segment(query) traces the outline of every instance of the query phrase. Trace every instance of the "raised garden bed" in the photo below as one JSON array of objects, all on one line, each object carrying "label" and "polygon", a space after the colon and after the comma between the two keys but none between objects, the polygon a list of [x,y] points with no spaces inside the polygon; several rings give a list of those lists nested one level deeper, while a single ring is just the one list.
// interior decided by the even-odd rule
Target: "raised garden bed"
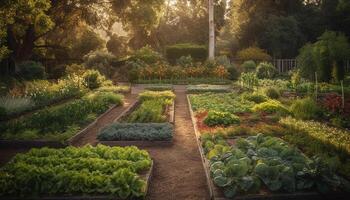
[{"label": "raised garden bed", "polygon": [[[122,103],[122,99],[113,99],[113,101],[104,98],[110,98],[102,96],[97,102],[95,99],[88,100],[90,99],[78,100],[52,108],[48,108],[29,117],[20,119],[7,124],[2,124],[2,130],[7,131],[6,135],[0,140],[1,148],[15,148],[24,147],[28,148],[35,147],[64,147],[69,145],[80,139],[86,132],[86,131],[95,126],[98,120],[106,115]],[[83,118],[83,120],[79,120],[78,116],[82,117],[86,117],[91,114],[95,115],[99,115],[99,117]],[[26,135],[28,131],[32,131],[34,128],[38,131],[33,133],[29,132],[31,134],[36,134],[29,137]],[[111,97],[122,98],[119,96],[115,95]],[[68,128],[74,124],[72,123],[76,123],[73,128]],[[46,120],[52,121],[49,124]],[[48,136],[42,133],[48,133]],[[47,123],[45,125],[41,123]],[[56,122],[58,120],[61,122]]]},{"label": "raised garden bed", "polygon": [[107,126],[100,130],[98,137],[100,143],[111,146],[123,146],[134,145],[138,147],[161,146],[167,146],[172,145],[172,141],[174,130],[175,117],[174,119],[175,110],[174,99],[171,104],[167,104],[163,111],[166,118],[166,120],[162,122],[141,122],[135,121],[129,122],[130,118],[134,112],[141,108],[142,102],[141,98],[146,98],[141,95],[139,100],[137,101],[126,110],[111,124]]},{"label": "raised garden bed", "polygon": [[[19,154],[12,159],[9,163],[0,169],[0,178],[7,182],[0,182],[0,199],[60,199],[64,200],[69,199],[107,199],[143,199],[146,197],[153,170],[153,163],[147,151],[140,150],[135,147],[110,147],[99,145],[95,147],[87,146],[80,148],[70,147],[63,149],[51,149],[47,148],[39,149],[34,149],[25,154]],[[77,180],[81,184],[76,184]],[[22,179],[18,180],[19,176]]]},{"label": "raised garden bed", "polygon": [[[337,192],[338,193],[321,194],[317,192],[311,191],[305,191],[289,193],[284,193],[276,192],[272,193],[266,189],[262,189],[256,194],[250,194],[238,195],[233,199],[245,199],[249,200],[262,199],[277,199],[277,200],[281,199],[285,200],[286,199],[347,199],[349,193]],[[213,180],[211,176],[210,167],[210,161],[207,159],[204,148],[203,149],[201,138],[201,134],[197,126],[197,120],[193,111],[191,103],[189,97],[187,97],[188,102],[190,110],[192,121],[194,128],[197,140],[198,147],[200,151],[201,156],[206,175],[209,190],[211,199],[220,200],[231,199],[226,197],[225,196],[222,188],[220,188],[214,184]],[[237,142],[234,140],[229,140],[227,141],[233,145]],[[240,136],[236,138],[241,138]]]}]

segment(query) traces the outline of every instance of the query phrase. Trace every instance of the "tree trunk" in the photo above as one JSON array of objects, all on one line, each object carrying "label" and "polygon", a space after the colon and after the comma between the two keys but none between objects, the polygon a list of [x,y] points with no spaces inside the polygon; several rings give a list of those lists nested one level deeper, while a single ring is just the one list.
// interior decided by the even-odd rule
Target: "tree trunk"
[{"label": "tree trunk", "polygon": [[209,7],[208,5],[209,13],[209,60],[214,60],[215,56],[215,31],[214,14],[214,9],[213,0],[209,0]]}]

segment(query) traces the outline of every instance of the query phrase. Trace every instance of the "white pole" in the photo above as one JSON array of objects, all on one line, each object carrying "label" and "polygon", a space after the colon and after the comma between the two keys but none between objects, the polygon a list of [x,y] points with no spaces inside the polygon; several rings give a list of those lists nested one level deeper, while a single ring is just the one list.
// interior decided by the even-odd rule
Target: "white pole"
[{"label": "white pole", "polygon": [[209,60],[214,60],[215,56],[215,31],[214,14],[214,7],[213,0],[209,0],[209,7],[208,5],[209,11]]}]

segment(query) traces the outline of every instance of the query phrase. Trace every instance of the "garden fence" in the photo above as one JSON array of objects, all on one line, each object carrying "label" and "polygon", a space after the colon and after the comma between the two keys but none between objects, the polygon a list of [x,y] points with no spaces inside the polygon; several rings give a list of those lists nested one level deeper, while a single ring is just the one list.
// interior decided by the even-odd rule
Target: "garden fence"
[{"label": "garden fence", "polygon": [[273,62],[273,64],[280,74],[281,73],[285,73],[292,70],[297,67],[297,60],[295,59],[274,59]]}]

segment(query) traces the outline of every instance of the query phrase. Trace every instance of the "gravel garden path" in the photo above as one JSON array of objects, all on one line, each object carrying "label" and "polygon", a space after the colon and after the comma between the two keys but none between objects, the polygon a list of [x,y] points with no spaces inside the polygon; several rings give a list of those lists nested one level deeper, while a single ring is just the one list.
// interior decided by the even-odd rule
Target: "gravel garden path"
[{"label": "gravel garden path", "polygon": [[145,149],[149,151],[155,163],[155,167],[148,194],[146,199],[153,200],[200,200],[209,199],[209,193],[207,186],[205,175],[194,132],[187,101],[185,86],[176,86],[175,89],[176,96],[175,105],[175,132],[173,145],[169,147],[150,147]]}]

